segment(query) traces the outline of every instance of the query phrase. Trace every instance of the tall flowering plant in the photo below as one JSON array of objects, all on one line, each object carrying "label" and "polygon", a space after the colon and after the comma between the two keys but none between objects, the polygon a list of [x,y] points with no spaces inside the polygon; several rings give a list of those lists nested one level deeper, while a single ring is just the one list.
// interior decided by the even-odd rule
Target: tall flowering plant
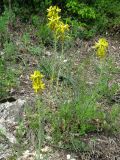
[{"label": "tall flowering plant", "polygon": [[45,88],[45,84],[43,83],[42,79],[44,76],[38,71],[34,71],[33,75],[32,73],[30,78],[32,81],[32,86],[36,94],[37,92],[38,94],[38,92],[43,90]]},{"label": "tall flowering plant", "polygon": [[37,148],[36,148],[37,150],[36,151],[38,159],[40,159],[40,151],[42,146],[44,133],[42,121],[44,117],[45,112],[43,107],[42,104],[40,95],[38,93],[44,90],[45,89],[45,85],[43,81],[43,79],[44,75],[40,73],[41,72],[37,70],[35,71],[34,72],[34,73],[30,75],[30,79],[32,80],[32,88],[33,88],[35,93],[37,93],[36,96],[36,104],[35,106],[37,110],[37,117],[36,114],[33,113],[33,115],[35,123],[39,124],[38,125],[38,130],[37,137],[38,141],[36,143]]},{"label": "tall flowering plant", "polygon": [[51,6],[47,9],[48,15],[47,13],[48,20],[48,24],[49,28],[53,31],[56,38],[61,40],[64,41],[66,32],[69,31],[69,26],[68,24],[64,24],[61,20],[61,16],[60,18],[59,14],[61,11],[61,9],[59,7],[55,6]]},{"label": "tall flowering plant", "polygon": [[101,38],[97,41],[99,42],[96,42],[95,46],[92,48],[94,48],[98,51],[96,51],[97,56],[101,59],[105,57],[107,52],[108,47],[108,43],[106,39],[105,38]]}]

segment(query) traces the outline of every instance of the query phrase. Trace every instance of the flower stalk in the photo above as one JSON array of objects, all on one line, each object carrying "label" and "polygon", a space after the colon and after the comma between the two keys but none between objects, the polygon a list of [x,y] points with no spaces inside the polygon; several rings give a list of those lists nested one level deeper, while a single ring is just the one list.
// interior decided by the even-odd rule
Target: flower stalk
[{"label": "flower stalk", "polygon": [[107,51],[108,47],[108,43],[106,39],[104,38],[100,38],[98,42],[96,42],[95,46],[92,47],[94,48],[98,51],[96,51],[96,55],[101,59],[105,58],[106,56]]}]

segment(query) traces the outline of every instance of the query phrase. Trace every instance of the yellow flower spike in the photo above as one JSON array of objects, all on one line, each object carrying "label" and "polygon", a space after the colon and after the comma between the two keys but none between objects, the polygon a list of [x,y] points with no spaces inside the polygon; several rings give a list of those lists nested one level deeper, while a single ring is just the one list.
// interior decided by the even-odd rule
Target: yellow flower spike
[{"label": "yellow flower spike", "polygon": [[65,37],[65,32],[68,31],[69,31],[69,25],[67,24],[62,23],[64,22],[59,22],[56,28],[56,30],[57,38],[62,40],[63,41]]},{"label": "yellow flower spike", "polygon": [[95,48],[97,48],[101,46],[106,47],[108,47],[108,43],[106,39],[104,38],[100,38],[98,42],[95,44]]},{"label": "yellow flower spike", "polygon": [[50,21],[48,24],[53,24],[54,22],[54,24],[58,22],[61,17],[59,16],[53,17],[53,16],[47,19]]},{"label": "yellow flower spike", "polygon": [[34,91],[37,93],[39,90],[39,84],[38,86],[35,82],[32,87],[33,87]]},{"label": "yellow flower spike", "polygon": [[60,30],[61,33],[63,33],[68,30],[69,30],[69,25],[67,24],[61,23],[60,27],[57,29]]},{"label": "yellow flower spike", "polygon": [[61,12],[61,9],[57,6],[50,6],[47,10],[47,12],[54,12],[52,11],[57,12]]},{"label": "yellow flower spike", "polygon": [[42,90],[45,89],[45,85],[42,81],[42,79],[44,76],[38,71],[34,71],[34,74],[31,74],[30,78],[32,81],[32,86],[35,92],[37,93],[37,92]]},{"label": "yellow flower spike", "polygon": [[38,71],[34,71],[34,74],[31,74],[31,78],[30,76],[31,80],[33,80],[37,78],[43,78],[44,76]]},{"label": "yellow flower spike", "polygon": [[59,12],[57,13],[61,12],[61,9],[59,7],[56,7],[56,12]]},{"label": "yellow flower spike", "polygon": [[41,82],[40,85],[42,90],[46,89],[45,88],[45,84]]},{"label": "yellow flower spike", "polygon": [[93,48],[97,49],[97,52],[96,53],[99,58],[104,58],[106,55],[107,50],[108,46],[108,43],[106,39],[104,38],[100,38],[98,42],[97,42]]},{"label": "yellow flower spike", "polygon": [[48,10],[47,8],[48,13],[47,15],[49,23],[48,21],[48,24],[49,28],[54,32],[55,36],[57,39],[61,39],[63,41],[65,37],[65,32],[69,30],[69,26],[68,24],[64,24],[60,19],[62,18],[59,16],[59,12],[61,12],[61,9],[59,7],[55,6],[50,6]]},{"label": "yellow flower spike", "polygon": [[61,9],[59,7],[55,6],[50,6],[47,10],[48,14],[46,15],[49,17],[53,16],[57,16],[60,11],[61,13]]}]

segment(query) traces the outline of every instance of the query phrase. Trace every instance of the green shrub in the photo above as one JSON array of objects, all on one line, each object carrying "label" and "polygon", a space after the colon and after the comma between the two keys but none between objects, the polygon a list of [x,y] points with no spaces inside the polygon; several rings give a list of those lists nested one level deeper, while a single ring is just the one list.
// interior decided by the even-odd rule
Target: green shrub
[{"label": "green shrub", "polygon": [[75,1],[70,1],[66,4],[66,8],[67,7],[69,12],[76,15],[78,18],[79,19],[86,19],[87,20],[88,19],[89,20],[97,18],[96,17],[96,13],[94,9],[94,8],[91,7],[84,3],[80,3],[74,0]]},{"label": "green shrub", "polygon": [[6,10],[2,15],[1,17],[0,15],[0,39],[1,43],[0,41],[1,45],[5,42],[6,39],[7,41],[8,34],[8,30],[9,16],[9,12]]},{"label": "green shrub", "polygon": [[[120,1],[116,0],[96,0],[98,1],[91,0],[93,1],[85,0],[79,0],[81,1],[76,0],[72,0],[62,1],[64,0],[58,1],[52,0],[48,1],[48,0],[43,1],[37,0],[33,0],[29,1],[29,2],[25,0],[26,1],[13,1],[19,5],[16,5],[16,14],[21,12],[23,18],[27,17],[28,20],[29,18],[31,13],[33,14],[39,13],[40,16],[43,20],[43,16],[44,18],[46,14],[46,9],[51,5],[55,5],[59,6],[62,10],[65,10],[62,13],[62,17],[64,17],[64,19],[69,17],[74,25],[72,25],[73,31],[75,36],[83,37],[88,38],[92,37],[96,34],[100,32],[107,31],[105,30],[113,26],[119,26],[120,24]],[[43,33],[41,34],[43,34],[47,37],[48,34],[47,33],[46,35],[47,29],[42,25],[41,26],[44,30],[45,28],[45,34]],[[78,25],[78,31],[76,34],[76,27],[74,21],[77,21]],[[41,29],[38,31],[41,32]]]},{"label": "green shrub", "polygon": [[43,44],[47,45],[48,44],[52,44],[53,37],[52,36],[50,29],[49,30],[48,26],[45,25],[47,24],[41,24],[41,26],[40,24],[37,32],[37,36],[41,39],[39,40],[42,40]]},{"label": "green shrub", "polygon": [[111,104],[111,107],[106,111],[107,107],[100,103],[99,102],[105,98],[109,100],[118,89],[118,85],[114,84],[110,87],[108,86],[110,81],[114,77],[111,77],[109,72],[108,61],[104,62],[103,66],[98,69],[102,70],[97,75],[98,78],[96,82],[93,86],[89,86],[87,83],[87,69],[86,67],[87,63],[80,66],[81,67],[80,72],[80,73],[77,72],[76,86],[77,86],[75,89],[77,90],[78,96],[71,102],[66,103],[59,106],[57,111],[54,113],[50,113],[52,114],[51,119],[51,123],[53,134],[53,135],[55,142],[59,142],[60,141],[64,142],[64,146],[65,145],[70,143],[74,149],[74,142],[72,145],[71,143],[71,139],[74,139],[78,137],[89,133],[90,132],[100,132],[104,130],[105,131],[110,132],[108,131],[114,132],[119,131],[119,118],[120,112],[119,105],[116,104],[114,105]]},{"label": "green shrub", "polygon": [[[109,59],[102,61],[102,64],[99,60],[96,68],[94,60],[88,59],[79,65],[77,69],[77,75],[72,76],[70,70],[70,66],[72,69],[72,65],[65,65],[61,67],[66,69],[69,76],[68,78],[70,82],[70,76],[74,79],[74,83],[65,84],[64,81],[60,81],[58,87],[55,82],[51,89],[51,94],[56,93],[55,101],[57,105],[57,110],[56,108],[54,112],[46,109],[48,107],[42,106],[45,110],[45,115],[43,116],[38,114],[38,112],[31,110],[28,114],[30,126],[32,130],[36,133],[39,129],[39,125],[38,121],[40,115],[42,122],[46,122],[50,130],[50,134],[54,140],[51,142],[56,143],[61,142],[62,146],[69,148],[80,150],[87,147],[79,141],[80,137],[92,132],[102,132],[100,131],[114,132],[119,131],[119,121],[120,109],[118,104],[111,105],[106,107],[101,102],[101,98],[103,102],[105,97],[109,99],[117,91],[118,87],[114,84],[109,88],[109,83],[114,77],[110,75],[113,67]],[[50,64],[46,60],[46,64],[42,59],[44,66],[40,65],[41,67],[40,69],[46,76],[51,77],[51,73],[52,73]],[[87,84],[88,79],[88,75],[91,67],[91,62],[94,71],[95,70],[97,78],[96,81],[92,80],[93,84],[91,85]],[[77,93],[71,95],[74,97],[66,97],[64,101],[64,97],[67,92],[67,87],[69,87],[72,89],[72,93]],[[64,69],[64,74],[67,78],[67,72]],[[63,95],[62,100],[61,100],[59,92]],[[58,70],[56,67],[56,73]],[[69,63],[69,59],[68,61],[67,63]]]},{"label": "green shrub", "polygon": [[13,61],[16,55],[15,56],[16,48],[16,47],[14,43],[12,42],[10,42],[6,41],[3,45],[4,49],[3,47],[4,56],[5,60],[11,60],[12,59]]},{"label": "green shrub", "polygon": [[14,71],[13,72],[10,68],[6,67],[5,61],[0,57],[0,99],[4,98],[8,96],[10,92],[10,89],[15,86],[16,82],[16,77]]},{"label": "green shrub", "polygon": [[[89,38],[95,35],[96,33],[106,31],[106,29],[117,24],[119,27],[120,17],[120,2],[112,0],[106,0],[108,1],[103,0],[91,2],[89,3],[85,1],[79,2],[76,0],[73,1],[69,0],[66,5],[67,9],[67,12],[70,13],[71,17],[77,18],[76,19],[77,21],[83,23],[85,29],[81,31],[80,29],[81,35],[81,37],[84,37]],[[80,34],[76,35],[79,36]],[[74,32],[74,29],[73,30]]]},{"label": "green shrub", "polygon": [[52,43],[53,38],[50,30],[46,24],[46,21],[44,17],[40,18],[42,17],[36,15],[32,15],[31,17],[32,23],[37,30],[36,32],[36,36],[39,38],[40,42],[41,42],[45,45],[49,44],[53,44]]},{"label": "green shrub", "polygon": [[22,37],[22,39],[21,39],[25,46],[26,48],[30,43],[30,37],[29,33],[24,33]]}]

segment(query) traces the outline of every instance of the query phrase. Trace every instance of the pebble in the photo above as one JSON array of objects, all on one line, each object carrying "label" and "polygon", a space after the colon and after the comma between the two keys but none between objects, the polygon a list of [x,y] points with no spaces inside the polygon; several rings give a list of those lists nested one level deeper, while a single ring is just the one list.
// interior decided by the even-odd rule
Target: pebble
[{"label": "pebble", "polygon": [[67,156],[67,160],[70,160],[71,156],[69,153]]}]

